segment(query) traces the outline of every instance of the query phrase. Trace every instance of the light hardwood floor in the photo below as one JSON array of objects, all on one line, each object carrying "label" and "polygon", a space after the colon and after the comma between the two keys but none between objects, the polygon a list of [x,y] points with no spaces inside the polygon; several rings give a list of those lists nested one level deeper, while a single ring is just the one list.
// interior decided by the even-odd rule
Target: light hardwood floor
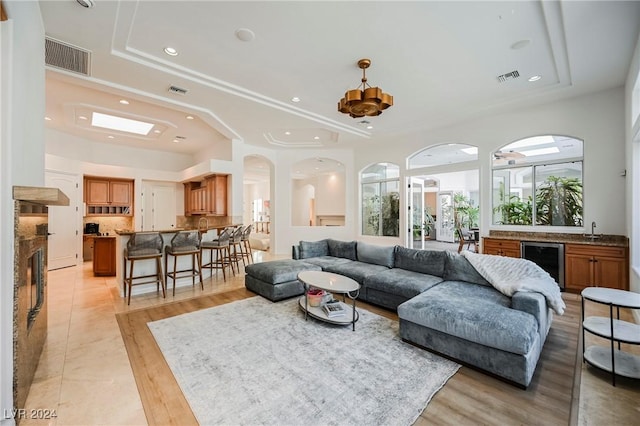
[{"label": "light hardwood floor", "polygon": [[[147,328],[146,322],[250,297],[254,294],[244,289],[244,277],[240,275],[223,283],[221,278],[205,280],[205,291],[198,287],[178,289],[176,296],[165,299],[155,294],[133,297],[129,307],[119,295],[117,284],[113,278],[93,277],[88,265],[49,272],[49,335],[26,407],[56,410],[57,418],[48,420],[26,419],[20,424],[127,424],[195,424],[195,419]],[[579,337],[580,307],[578,295],[564,294],[568,307],[566,315],[555,319],[531,386],[525,391],[463,366],[434,397],[415,424],[578,424],[582,425],[637,424],[640,413],[640,382],[619,379],[616,388],[611,386],[611,377],[581,363]],[[362,303],[362,307],[393,319],[397,318],[395,313]],[[602,307],[587,305],[587,314],[603,314]],[[273,258],[263,252],[256,252],[256,261]],[[606,344],[591,336],[587,336],[587,343]],[[623,310],[623,318],[629,319],[629,313]],[[635,346],[627,350],[638,352]]]}]

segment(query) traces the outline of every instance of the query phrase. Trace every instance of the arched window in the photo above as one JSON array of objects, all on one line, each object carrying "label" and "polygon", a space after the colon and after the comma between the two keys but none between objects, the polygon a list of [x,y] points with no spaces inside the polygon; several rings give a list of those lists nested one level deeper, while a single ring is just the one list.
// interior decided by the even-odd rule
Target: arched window
[{"label": "arched window", "polygon": [[399,236],[399,207],[400,203],[399,182],[399,166],[391,163],[380,163],[369,166],[361,172],[362,229],[362,235],[391,236],[395,237]]},{"label": "arched window", "polygon": [[409,157],[408,162],[408,169],[413,169],[425,167],[436,166],[466,162],[471,161],[476,161],[478,158],[478,147],[466,144],[448,143],[434,146],[424,149]]},{"label": "arched window", "polygon": [[552,135],[546,135],[522,139],[504,146],[493,153],[492,183],[493,223],[498,225],[563,226],[583,226],[583,141],[571,137]]}]

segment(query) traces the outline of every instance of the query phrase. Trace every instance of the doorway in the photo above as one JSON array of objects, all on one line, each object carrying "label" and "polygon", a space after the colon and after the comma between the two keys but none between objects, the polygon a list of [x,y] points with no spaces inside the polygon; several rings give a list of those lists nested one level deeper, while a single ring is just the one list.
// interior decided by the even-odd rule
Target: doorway
[{"label": "doorway", "polygon": [[48,270],[58,269],[76,265],[78,260],[79,246],[79,203],[78,199],[79,185],[79,177],[76,175],[50,171],[45,171],[45,186],[58,188],[68,197],[70,202],[68,206],[49,206],[48,239]]},{"label": "doorway", "polygon": [[170,182],[148,181],[142,181],[143,195],[143,212],[142,231],[168,230],[173,229],[176,225],[176,188],[174,183]]}]

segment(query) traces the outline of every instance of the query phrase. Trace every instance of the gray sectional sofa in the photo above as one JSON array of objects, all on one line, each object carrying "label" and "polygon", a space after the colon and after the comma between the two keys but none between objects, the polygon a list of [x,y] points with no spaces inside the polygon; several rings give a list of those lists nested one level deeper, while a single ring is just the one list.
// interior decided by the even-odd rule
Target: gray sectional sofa
[{"label": "gray sectional sofa", "polygon": [[303,294],[303,286],[297,279],[297,273],[306,270],[322,270],[348,276],[362,285],[358,299],[397,311],[399,318],[399,332],[402,339],[416,345],[495,375],[525,389],[530,383],[553,317],[543,294],[532,292],[517,292],[511,297],[505,296],[490,285],[463,256],[453,252],[410,249],[398,246],[378,246],[362,242],[349,242],[328,239],[314,242],[301,241],[299,245],[293,247],[292,259],[253,264],[246,267],[245,287],[273,301]]}]

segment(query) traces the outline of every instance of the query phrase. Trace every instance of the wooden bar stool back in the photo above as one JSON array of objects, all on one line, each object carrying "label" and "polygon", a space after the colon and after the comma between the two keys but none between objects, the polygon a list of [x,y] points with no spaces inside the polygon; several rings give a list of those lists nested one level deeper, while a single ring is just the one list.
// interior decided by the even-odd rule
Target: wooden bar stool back
[{"label": "wooden bar stool back", "polygon": [[243,244],[243,256],[247,258],[247,263],[253,263],[252,252],[250,241],[250,235],[252,231],[253,225],[247,225],[242,232],[242,236],[241,240]]},{"label": "wooden bar stool back", "polygon": [[[123,272],[125,297],[127,298],[127,304],[130,304],[132,288],[135,285],[153,283],[157,283],[157,291],[159,291],[159,287],[162,286],[162,293],[164,298],[166,298],[166,289],[161,259],[162,257],[163,239],[159,233],[134,233],[130,238],[124,250]],[[138,276],[134,276],[134,263],[137,261],[150,260],[155,258],[156,268],[156,273]],[[129,271],[127,271],[127,260],[130,266]]]},{"label": "wooden bar stool back", "polygon": [[[167,282],[170,277],[173,281],[173,296],[175,293],[176,279],[183,278],[192,277],[192,284],[195,285],[195,278],[198,276],[202,291],[204,288],[201,270],[200,252],[201,234],[197,229],[192,231],[181,231],[175,234],[169,245],[165,246],[165,267]],[[181,256],[191,256],[191,268],[178,270],[177,259]],[[168,265],[169,256],[173,256],[173,270],[169,272]]]},{"label": "wooden bar stool back", "polygon": [[231,235],[230,245],[232,249],[231,255],[232,265],[234,262],[239,273],[239,261],[242,260],[244,266],[246,266],[244,258],[242,238],[243,230],[243,226],[237,226],[233,231]]},{"label": "wooden bar stool back", "polygon": [[204,262],[204,257],[201,253],[202,264],[202,268],[209,268],[212,272],[215,268],[217,276],[217,270],[221,268],[223,275],[223,279],[226,283],[226,268],[229,267],[235,276],[235,273],[232,266],[230,248],[230,239],[231,235],[227,229],[224,229],[218,236],[217,238],[211,241],[203,241],[201,244],[201,251],[209,250],[209,262]]}]

